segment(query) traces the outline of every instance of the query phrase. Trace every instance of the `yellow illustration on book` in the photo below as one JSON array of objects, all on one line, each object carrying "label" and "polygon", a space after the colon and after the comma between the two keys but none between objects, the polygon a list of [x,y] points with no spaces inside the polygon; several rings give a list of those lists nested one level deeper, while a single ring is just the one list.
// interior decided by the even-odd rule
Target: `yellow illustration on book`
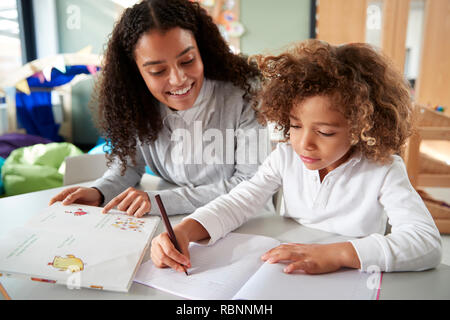
[{"label": "yellow illustration on book", "polygon": [[78,272],[83,270],[84,269],[84,265],[83,261],[79,258],[78,258],[73,255],[69,254],[65,256],[67,257],[55,256],[54,261],[47,264],[50,265],[54,267],[55,268],[59,269],[59,271],[65,271],[69,270],[71,272]]}]

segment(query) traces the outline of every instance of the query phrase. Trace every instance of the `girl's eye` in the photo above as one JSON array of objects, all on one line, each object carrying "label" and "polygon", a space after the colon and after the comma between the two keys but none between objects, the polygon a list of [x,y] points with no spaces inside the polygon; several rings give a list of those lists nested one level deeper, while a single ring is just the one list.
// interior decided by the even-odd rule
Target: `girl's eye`
[{"label": "girl's eye", "polygon": [[295,129],[299,129],[302,127],[298,125],[290,125],[290,127]]},{"label": "girl's eye", "polygon": [[320,132],[319,130],[319,134],[320,134],[327,137],[333,136],[335,133],[328,133]]}]

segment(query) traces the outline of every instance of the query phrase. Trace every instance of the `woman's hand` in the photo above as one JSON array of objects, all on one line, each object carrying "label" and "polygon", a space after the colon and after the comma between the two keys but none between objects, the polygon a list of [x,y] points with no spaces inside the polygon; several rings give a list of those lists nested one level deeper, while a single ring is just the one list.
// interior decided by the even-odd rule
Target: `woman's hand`
[{"label": "woman's hand", "polygon": [[151,258],[156,267],[160,268],[169,267],[177,271],[184,272],[186,268],[191,268],[190,257],[188,247],[190,242],[200,240],[209,237],[209,234],[203,226],[195,220],[191,219],[186,219],[174,227],[175,236],[180,247],[181,252],[177,251],[170,239],[167,232],[163,232],[152,240],[151,251]]},{"label": "woman's hand", "polygon": [[75,203],[93,206],[100,206],[102,199],[102,195],[98,189],[92,188],[81,187],[75,186],[77,187],[70,187],[62,191],[50,200],[49,205],[51,205],[57,201],[62,201],[62,205],[67,205]]},{"label": "woman's hand", "polygon": [[269,263],[275,263],[283,261],[292,262],[286,266],[283,271],[287,273],[290,273],[296,270],[302,270],[309,274],[316,274],[327,273],[336,271],[342,267],[356,268],[360,268],[360,264],[359,259],[355,250],[350,242],[342,242],[344,243],[322,244],[298,244],[294,243],[284,244],[270,250],[263,255],[261,259]]},{"label": "woman's hand", "polygon": [[102,211],[102,213],[106,213],[110,210],[116,206],[118,210],[122,211],[126,211],[127,215],[138,217],[142,217],[146,213],[150,212],[151,207],[151,203],[148,195],[146,192],[138,190],[132,187],[131,187],[126,190],[114,198],[106,205]]}]

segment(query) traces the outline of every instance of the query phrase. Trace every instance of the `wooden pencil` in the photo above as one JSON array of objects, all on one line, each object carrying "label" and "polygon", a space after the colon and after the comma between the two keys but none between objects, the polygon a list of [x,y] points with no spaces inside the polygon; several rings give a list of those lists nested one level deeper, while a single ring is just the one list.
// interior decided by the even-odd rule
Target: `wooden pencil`
[{"label": "wooden pencil", "polygon": [[[171,241],[174,245],[177,251],[178,250],[181,254],[181,248],[180,248],[173,230],[167,215],[165,208],[159,195],[158,193],[156,196],[155,194],[155,198],[159,207],[163,221]],[[187,276],[189,275],[187,271],[185,266],[181,265],[184,270],[184,271]]]}]

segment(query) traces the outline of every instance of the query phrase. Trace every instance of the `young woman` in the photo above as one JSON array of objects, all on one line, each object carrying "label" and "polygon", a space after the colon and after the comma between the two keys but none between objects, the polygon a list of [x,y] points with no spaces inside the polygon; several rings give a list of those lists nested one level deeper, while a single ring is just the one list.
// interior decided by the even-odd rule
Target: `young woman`
[{"label": "young woman", "polygon": [[[256,172],[258,165],[268,154],[268,137],[257,121],[252,105],[252,98],[260,77],[257,66],[248,63],[246,58],[232,53],[208,13],[196,3],[185,0],[146,0],[126,10],[114,29],[106,52],[99,90],[99,126],[113,148],[108,160],[115,162],[102,178],[95,182],[91,188],[78,187],[66,188],[49,202],[62,201],[64,205],[75,202],[104,207],[104,213],[115,206],[131,215],[140,216],[158,211],[154,198],[156,192],[135,189],[145,171],[146,164],[157,175],[180,187],[170,190],[158,191],[169,214],[191,213],[197,208],[228,192],[241,181],[249,179]],[[255,153],[259,155],[259,159],[254,158]]]}]

